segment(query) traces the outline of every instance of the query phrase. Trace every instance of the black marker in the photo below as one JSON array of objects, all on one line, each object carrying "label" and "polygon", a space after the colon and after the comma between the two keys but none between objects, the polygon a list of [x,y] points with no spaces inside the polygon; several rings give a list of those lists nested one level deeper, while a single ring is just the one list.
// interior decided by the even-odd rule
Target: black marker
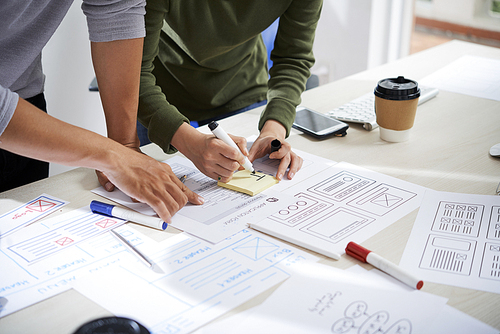
[{"label": "black marker", "polygon": [[276,139],[271,142],[271,153],[272,153],[279,150],[281,147],[281,142],[277,139]]}]

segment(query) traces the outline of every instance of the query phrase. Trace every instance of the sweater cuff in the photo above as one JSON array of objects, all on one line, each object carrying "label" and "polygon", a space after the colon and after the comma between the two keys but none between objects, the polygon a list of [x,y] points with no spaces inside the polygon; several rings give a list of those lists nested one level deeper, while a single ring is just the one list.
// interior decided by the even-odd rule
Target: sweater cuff
[{"label": "sweater cuff", "polygon": [[294,105],[288,101],[281,99],[275,98],[270,100],[261,115],[259,123],[259,131],[261,131],[264,125],[267,120],[274,120],[279,122],[285,127],[286,131],[286,138],[289,136],[291,128],[295,118],[296,110]]}]

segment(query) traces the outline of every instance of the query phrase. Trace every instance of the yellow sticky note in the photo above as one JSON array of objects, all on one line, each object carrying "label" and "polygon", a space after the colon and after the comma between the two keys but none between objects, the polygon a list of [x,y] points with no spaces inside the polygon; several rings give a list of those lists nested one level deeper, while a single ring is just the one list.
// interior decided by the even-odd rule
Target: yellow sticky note
[{"label": "yellow sticky note", "polygon": [[223,187],[240,192],[248,194],[253,196],[274,185],[280,182],[275,177],[257,172],[254,174],[246,170],[242,170],[235,173],[232,179],[227,183],[218,182],[219,186]]}]

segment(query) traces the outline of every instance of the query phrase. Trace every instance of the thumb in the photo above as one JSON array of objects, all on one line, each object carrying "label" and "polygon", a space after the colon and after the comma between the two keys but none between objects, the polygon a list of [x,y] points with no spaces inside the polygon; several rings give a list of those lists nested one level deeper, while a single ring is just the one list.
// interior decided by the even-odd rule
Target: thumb
[{"label": "thumb", "polygon": [[104,173],[97,170],[96,169],[96,173],[98,180],[102,187],[103,187],[109,192],[113,191],[115,188],[115,186],[110,182],[108,178]]}]

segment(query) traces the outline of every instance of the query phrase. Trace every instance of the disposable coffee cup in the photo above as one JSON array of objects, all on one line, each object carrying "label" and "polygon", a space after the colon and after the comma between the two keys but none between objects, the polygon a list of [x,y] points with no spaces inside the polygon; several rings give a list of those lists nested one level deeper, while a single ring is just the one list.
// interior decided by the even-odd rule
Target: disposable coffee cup
[{"label": "disposable coffee cup", "polygon": [[402,75],[398,77],[380,80],[374,91],[375,97],[375,105],[376,121],[379,126],[380,138],[389,142],[399,142],[408,141],[410,134],[410,130],[413,126],[420,94],[420,90],[416,81],[404,78]]}]

